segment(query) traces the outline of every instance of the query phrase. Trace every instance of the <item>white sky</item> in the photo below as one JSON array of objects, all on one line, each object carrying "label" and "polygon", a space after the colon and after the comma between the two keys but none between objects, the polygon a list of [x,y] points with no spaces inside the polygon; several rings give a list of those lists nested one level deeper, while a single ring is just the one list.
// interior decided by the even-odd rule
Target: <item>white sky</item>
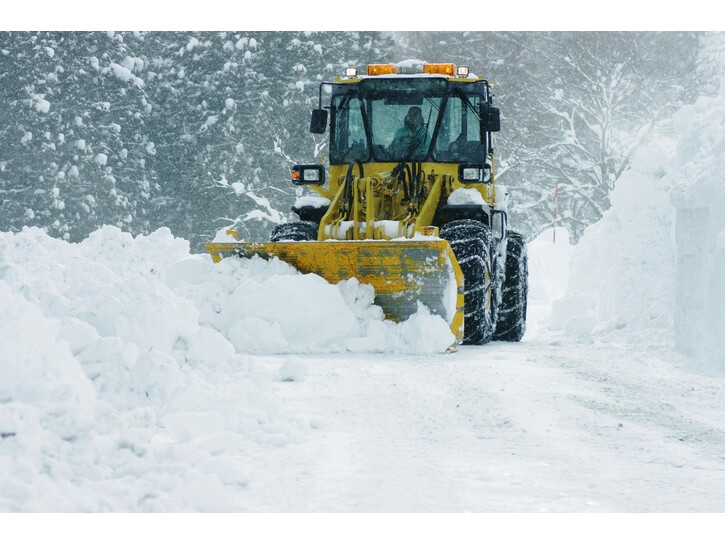
[{"label": "white sky", "polygon": [[684,10],[681,4],[658,1],[632,2],[628,0],[612,0],[583,6],[580,0],[554,0],[547,2],[532,0],[512,0],[488,2],[468,0],[455,3],[456,9],[442,15],[440,5],[412,10],[408,4],[377,0],[365,0],[365,10],[337,1],[327,0],[242,3],[238,1],[212,0],[192,4],[130,0],[113,8],[88,0],[72,0],[65,2],[39,0],[31,3],[14,3],[4,7],[0,31],[15,30],[318,30],[362,29],[367,30],[630,30],[725,30],[722,19],[714,16],[714,5],[711,0],[690,0]]}]

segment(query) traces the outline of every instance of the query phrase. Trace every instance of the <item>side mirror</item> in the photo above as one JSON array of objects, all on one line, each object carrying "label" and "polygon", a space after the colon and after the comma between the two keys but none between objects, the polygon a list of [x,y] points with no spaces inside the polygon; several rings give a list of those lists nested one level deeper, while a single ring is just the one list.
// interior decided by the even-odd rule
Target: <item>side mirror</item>
[{"label": "side mirror", "polygon": [[328,112],[323,109],[316,109],[312,110],[312,114],[310,128],[310,132],[316,134],[322,134],[326,131]]},{"label": "side mirror", "polygon": [[482,105],[481,112],[481,132],[496,132],[500,131],[500,109],[492,106],[487,103]]},{"label": "side mirror", "polygon": [[323,166],[318,164],[312,165],[295,165],[293,166],[291,175],[293,184],[298,185],[322,185],[325,181],[325,170]]}]

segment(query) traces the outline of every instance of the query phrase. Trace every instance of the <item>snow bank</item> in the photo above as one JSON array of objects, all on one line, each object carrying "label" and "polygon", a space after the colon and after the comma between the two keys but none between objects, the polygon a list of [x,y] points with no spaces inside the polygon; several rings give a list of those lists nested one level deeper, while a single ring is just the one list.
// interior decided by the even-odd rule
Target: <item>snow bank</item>
[{"label": "snow bank", "polygon": [[674,211],[669,203],[669,194],[672,184],[663,166],[667,164],[672,152],[672,143],[664,138],[636,155],[631,169],[622,176],[611,196],[612,206],[598,222],[588,227],[571,256],[569,281],[566,295],[552,305],[552,329],[563,329],[567,333],[589,337],[626,339],[637,342],[668,343],[667,333],[673,329],[674,299],[668,295],[674,288],[673,230],[674,222]]},{"label": "snow bank", "polygon": [[77,245],[48,237],[41,229],[29,228],[18,234],[0,233],[0,357],[0,511],[136,511],[235,510],[227,486],[247,486],[249,470],[236,452],[291,441],[310,423],[279,415],[278,401],[271,388],[276,380],[303,380],[305,370],[287,357],[272,374],[256,366],[254,353],[355,352],[443,353],[454,339],[444,321],[423,309],[400,325],[383,319],[382,310],[373,304],[373,289],[351,280],[332,286],[316,275],[303,275],[281,261],[226,259],[215,266],[208,255],[190,255],[188,242],[174,237],[166,228],[136,239],[114,227],[103,227]]},{"label": "snow bank", "polygon": [[[239,511],[239,489],[259,484],[259,465],[269,450],[297,443],[320,424],[315,415],[286,413],[274,389],[282,382],[305,382],[308,368],[297,353],[403,353],[441,355],[454,340],[446,323],[423,307],[407,321],[397,324],[383,319],[382,310],[373,304],[373,289],[352,279],[333,286],[314,275],[303,275],[279,260],[227,259],[215,265],[209,256],[190,254],[188,241],[176,238],[166,229],[135,238],[114,227],[103,227],[77,245],[51,238],[38,228],[29,228],[18,234],[0,233],[0,351],[0,511],[215,511]],[[538,316],[547,315],[552,298],[563,293],[568,257],[573,249],[560,229],[555,246],[545,234],[529,248],[532,282],[527,338],[536,334]]]},{"label": "snow bank", "polygon": [[672,346],[697,358],[704,364],[725,369],[725,291],[725,214],[725,186],[722,182],[725,158],[725,79],[718,97],[701,97],[695,104],[683,107],[673,116],[674,138],[660,136],[637,153],[630,170],[623,175],[612,194],[612,206],[599,222],[589,227],[572,255],[567,295],[553,304],[551,327],[588,338],[628,340],[647,345]]},{"label": "snow bank", "polygon": [[677,271],[674,296],[677,304],[675,334],[677,346],[684,351],[725,369],[725,269],[725,184],[722,179],[725,167],[725,77],[721,84],[719,96],[713,98],[701,97],[694,105],[683,107],[673,118],[675,131],[679,134],[676,158],[673,165],[673,189],[671,201],[676,210]]},{"label": "snow bank", "polygon": [[[40,229],[30,228],[19,234],[0,233],[0,285],[23,296],[39,314],[60,323],[60,336],[78,352],[99,339],[117,339],[141,353],[154,350],[187,361],[222,364],[234,356],[247,353],[386,351],[413,353],[443,352],[452,342],[446,323],[422,309],[407,325],[384,321],[381,309],[373,304],[374,291],[353,279],[333,286],[315,274],[302,274],[277,259],[268,262],[261,259],[226,259],[215,265],[208,254],[190,255],[188,242],[173,237],[166,228],[147,236],[132,237],[113,227],[104,227],[79,244],[68,244],[48,237]],[[412,323],[439,319],[447,332],[443,333],[435,326],[435,341],[418,346],[419,331],[411,330]],[[213,356],[204,355],[205,349],[214,352]]]},{"label": "snow bank", "polygon": [[569,265],[574,248],[569,239],[569,234],[565,229],[557,228],[555,232],[551,229],[547,229],[536,238],[528,243],[529,287],[527,313],[527,331],[524,339],[534,337],[541,332],[547,333],[550,326],[552,303],[565,295],[569,276]]},{"label": "snow bank", "polygon": [[425,307],[403,324],[385,321],[381,308],[373,304],[374,290],[352,278],[333,286],[315,274],[301,274],[288,264],[275,259],[269,262],[257,257],[248,260],[226,259],[214,266],[207,255],[194,255],[181,260],[169,267],[166,274],[168,282],[176,292],[189,298],[200,312],[200,319],[228,340],[239,353],[381,352],[416,353],[443,353],[455,340],[443,318],[429,315]]}]

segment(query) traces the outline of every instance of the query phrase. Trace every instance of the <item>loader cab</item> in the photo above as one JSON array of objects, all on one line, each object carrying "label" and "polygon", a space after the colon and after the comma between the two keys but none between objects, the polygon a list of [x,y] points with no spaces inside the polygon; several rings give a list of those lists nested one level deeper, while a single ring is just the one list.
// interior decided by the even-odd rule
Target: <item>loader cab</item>
[{"label": "loader cab", "polygon": [[[485,163],[492,150],[490,133],[499,129],[498,110],[492,107],[488,82],[478,79],[457,78],[434,74],[426,76],[385,75],[332,82],[330,113],[330,165],[350,164],[354,162],[373,163],[418,161],[444,163]],[[422,126],[414,132],[406,127],[406,120],[414,109],[422,115]]]}]

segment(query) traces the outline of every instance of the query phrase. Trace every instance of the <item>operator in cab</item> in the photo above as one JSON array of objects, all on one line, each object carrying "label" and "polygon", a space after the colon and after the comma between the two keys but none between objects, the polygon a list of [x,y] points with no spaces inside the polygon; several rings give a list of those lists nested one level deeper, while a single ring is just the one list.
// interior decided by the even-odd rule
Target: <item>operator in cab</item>
[{"label": "operator in cab", "polygon": [[430,137],[424,122],[421,107],[414,106],[409,109],[404,121],[404,126],[397,130],[391,143],[387,150],[390,155],[397,159],[421,159],[426,156],[430,142]]}]

